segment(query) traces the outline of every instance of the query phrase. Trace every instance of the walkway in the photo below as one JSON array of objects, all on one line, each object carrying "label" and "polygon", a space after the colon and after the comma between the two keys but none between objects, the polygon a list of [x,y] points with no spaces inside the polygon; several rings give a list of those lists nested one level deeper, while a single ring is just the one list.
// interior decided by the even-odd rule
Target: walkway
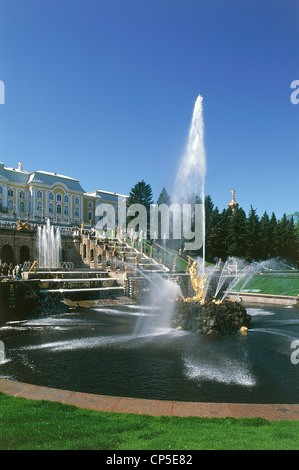
[{"label": "walkway", "polygon": [[165,401],[119,397],[114,397],[61,390],[41,386],[37,386],[6,379],[0,379],[0,392],[13,396],[36,400],[48,400],[77,406],[77,407],[99,411],[107,411],[123,413],[128,413],[145,414],[155,416],[159,416],[163,415],[184,417],[189,416],[215,418],[233,417],[237,418],[244,417],[261,417],[265,419],[274,421],[283,420],[299,420],[299,404],[241,404],[219,403],[201,403],[187,402]]}]

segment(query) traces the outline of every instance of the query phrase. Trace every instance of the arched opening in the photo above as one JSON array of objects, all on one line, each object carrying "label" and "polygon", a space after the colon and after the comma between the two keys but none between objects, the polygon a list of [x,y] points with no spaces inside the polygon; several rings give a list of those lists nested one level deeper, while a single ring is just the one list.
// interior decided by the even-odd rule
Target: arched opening
[{"label": "arched opening", "polygon": [[94,261],[94,251],[92,248],[90,251],[90,261]]},{"label": "arched opening", "polygon": [[84,243],[83,248],[83,257],[85,260],[86,256],[86,246]]},{"label": "arched opening", "polygon": [[20,263],[23,264],[27,261],[30,261],[30,249],[27,245],[23,245],[20,249]]},{"label": "arched opening", "polygon": [[4,263],[4,262],[8,264],[13,263],[13,251],[12,247],[8,244],[6,244],[2,247],[1,251],[1,255],[2,263]]}]

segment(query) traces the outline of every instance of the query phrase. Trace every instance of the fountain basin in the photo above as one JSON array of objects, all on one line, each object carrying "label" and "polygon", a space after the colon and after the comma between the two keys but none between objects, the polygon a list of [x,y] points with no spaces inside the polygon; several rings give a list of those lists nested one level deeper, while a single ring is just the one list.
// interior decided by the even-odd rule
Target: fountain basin
[{"label": "fountain basin", "polygon": [[219,303],[215,302],[211,299],[207,299],[204,304],[196,299],[191,299],[187,301],[179,299],[176,301],[175,312],[172,323],[173,327],[201,334],[212,335],[216,336],[223,335],[227,335],[239,332],[242,327],[250,328],[251,318],[247,313],[246,309],[238,302],[233,301],[226,299]]}]

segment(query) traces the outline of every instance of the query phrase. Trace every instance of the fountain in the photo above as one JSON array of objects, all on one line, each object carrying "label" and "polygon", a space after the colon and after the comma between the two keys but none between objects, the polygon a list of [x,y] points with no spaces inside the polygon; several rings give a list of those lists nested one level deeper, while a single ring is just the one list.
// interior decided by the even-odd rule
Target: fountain
[{"label": "fountain", "polygon": [[[189,139],[176,178],[173,199],[179,203],[190,202],[195,204],[195,195],[200,194],[202,214],[202,238],[203,244],[202,249],[203,253],[199,268],[197,260],[190,263],[188,267],[192,286],[196,296],[192,298],[178,299],[173,320],[173,326],[202,333],[214,334],[227,333],[236,330],[246,331],[250,323],[250,318],[246,313],[246,309],[237,302],[225,301],[225,297],[217,300],[216,297],[224,283],[224,278],[219,275],[219,284],[216,288],[216,295],[211,298],[207,295],[211,288],[211,280],[217,273],[217,269],[213,269],[212,272],[207,271],[205,265],[205,192],[206,158],[204,142],[203,99],[200,94],[196,100],[189,132]],[[240,279],[233,279],[237,283]]]},{"label": "fountain", "polygon": [[205,189],[206,163],[206,157],[204,143],[204,129],[202,96],[198,95],[194,107],[189,133],[188,141],[185,152],[182,158],[177,174],[174,187],[174,192],[172,198],[175,203],[195,203],[196,194],[199,194],[201,199],[202,231],[203,248],[202,267],[203,274],[205,270]]},{"label": "fountain", "polygon": [[[140,262],[134,265],[135,250],[129,245],[134,245],[135,235],[133,229],[126,235],[120,232],[120,238],[128,236],[126,266],[131,269],[127,281],[145,279],[150,289],[142,290],[147,298],[143,303],[132,301],[125,305],[111,302],[95,303],[95,307],[77,306],[77,297],[65,305],[62,312],[57,311],[61,282],[66,283],[62,273],[44,273],[44,290],[55,290],[57,295],[49,313],[24,321],[10,321],[0,330],[1,338],[5,340],[5,355],[0,345],[1,376],[7,376],[23,382],[81,392],[151,399],[201,402],[244,403],[298,403],[298,385],[294,367],[289,359],[291,342],[298,338],[298,317],[296,309],[280,307],[266,308],[248,308],[253,320],[250,337],[246,338],[228,333],[246,333],[250,318],[238,299],[254,275],[279,268],[278,263],[270,261],[249,264],[243,260],[231,257],[225,262],[218,260],[214,266],[205,266],[205,248],[202,258],[189,259],[188,273],[181,278],[187,280],[194,292],[193,298],[186,283],[181,291],[175,281],[177,274],[160,269],[160,273],[144,271]],[[199,184],[201,197],[204,201],[205,156],[202,136],[202,99],[198,98],[195,108],[190,133],[193,151],[184,156],[185,170],[177,177],[176,194],[186,190],[196,193]],[[48,221],[46,228],[39,229],[40,262],[44,261],[56,234]],[[98,283],[94,290],[104,291],[107,298],[105,283],[118,282],[108,277],[108,273],[100,273],[101,278],[93,279],[95,272],[84,271],[84,281]],[[190,187],[193,170],[197,183]],[[224,339],[211,337],[220,333],[227,335]],[[78,299],[82,298],[82,289],[78,286]],[[106,236],[104,232],[99,235],[104,244]],[[50,241],[47,250],[44,242],[48,236]],[[154,241],[159,237],[154,232]]]},{"label": "fountain", "polygon": [[40,268],[58,268],[60,264],[61,242],[61,236],[59,227],[55,231],[54,228],[50,223],[50,219],[47,219],[46,225],[43,227],[39,226],[37,234],[38,252],[39,259],[38,262]]}]

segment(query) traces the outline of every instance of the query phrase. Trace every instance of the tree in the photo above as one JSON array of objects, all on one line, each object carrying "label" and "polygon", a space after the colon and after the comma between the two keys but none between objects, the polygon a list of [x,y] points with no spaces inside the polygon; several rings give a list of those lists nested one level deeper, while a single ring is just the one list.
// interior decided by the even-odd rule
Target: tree
[{"label": "tree", "polygon": [[150,185],[148,184],[143,180],[134,185],[129,194],[129,196],[127,202],[127,206],[129,206],[133,204],[142,204],[148,209],[153,202],[153,193]]},{"label": "tree", "polygon": [[166,190],[165,187],[163,187],[158,199],[157,202],[158,205],[165,204],[167,204],[169,207],[171,204],[171,200],[170,196]]},{"label": "tree", "polygon": [[251,205],[250,211],[248,215],[247,222],[247,237],[245,251],[245,258],[249,261],[260,259],[260,226],[259,219],[256,213],[256,211]]},{"label": "tree", "polygon": [[238,208],[232,213],[229,219],[228,233],[227,240],[227,256],[243,257],[246,251],[247,231],[247,221],[245,212],[242,208]]},{"label": "tree", "polygon": [[[144,206],[146,210],[147,219],[146,223],[147,229],[147,236],[149,233],[150,215],[149,217],[151,203],[153,205],[153,194],[151,186],[143,180],[134,185],[129,194],[127,201],[127,208],[134,204],[138,204]],[[127,218],[127,226],[136,217],[129,215]],[[138,223],[139,226],[137,231],[142,229]]]},{"label": "tree", "polygon": [[297,254],[296,239],[296,234],[293,217],[289,221],[285,213],[282,218],[278,222],[275,229],[275,238],[276,256],[280,257],[285,258],[292,261],[296,261]]},{"label": "tree", "polygon": [[277,256],[277,250],[276,235],[277,219],[274,213],[272,213],[269,224],[269,258],[272,258]]},{"label": "tree", "polygon": [[271,232],[270,219],[266,211],[265,211],[263,215],[260,220],[260,255],[261,259],[265,260],[270,258],[271,256],[271,249],[272,237],[273,239]]},{"label": "tree", "polygon": [[295,228],[296,242],[296,261],[299,266],[299,218],[298,220]]},{"label": "tree", "polygon": [[231,211],[230,209],[224,209],[220,215],[219,212],[217,208],[216,209],[213,217],[216,224],[212,230],[212,248],[213,246],[212,253],[209,255],[214,258],[215,257],[223,259],[226,259],[227,255],[227,249],[229,230]]}]

